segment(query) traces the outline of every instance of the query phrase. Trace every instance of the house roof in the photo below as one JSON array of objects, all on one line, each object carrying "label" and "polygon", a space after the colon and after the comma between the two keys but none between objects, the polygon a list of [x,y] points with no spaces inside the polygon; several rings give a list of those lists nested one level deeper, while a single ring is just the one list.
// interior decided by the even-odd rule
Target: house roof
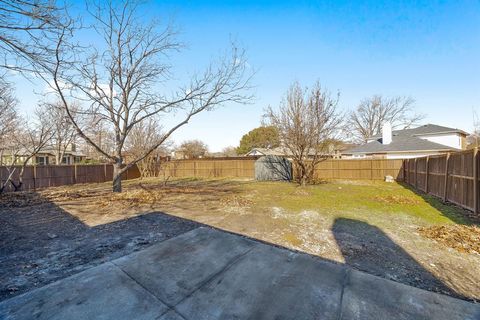
[{"label": "house roof", "polygon": [[[427,124],[415,128],[399,130],[394,130],[392,133],[393,136],[419,136],[430,135],[450,133],[458,133],[467,136],[469,134],[464,131],[459,129],[446,127],[433,124]],[[382,138],[382,134],[378,134],[373,136],[369,139],[377,139]]]},{"label": "house roof", "polygon": [[284,150],[283,148],[278,147],[276,148],[271,149],[267,148],[254,148],[247,153],[246,155],[249,155],[255,151],[256,151],[264,155],[276,155],[278,156],[289,155],[292,153],[288,150]]},{"label": "house roof", "polygon": [[[55,151],[51,149],[42,149],[35,155],[45,155],[47,154],[52,156],[55,155]],[[77,156],[82,157],[87,156],[83,153],[79,151],[70,151],[68,150],[63,154],[68,155]],[[23,148],[21,148],[17,153],[18,156],[25,156],[30,154],[30,153],[27,149]],[[9,150],[5,150],[4,153],[5,156],[9,156],[13,153]]]},{"label": "house roof", "polygon": [[392,142],[389,144],[382,144],[382,139],[377,139],[369,142],[363,145],[356,147],[345,152],[345,154],[362,153],[368,153],[366,154],[375,153],[400,152],[425,151],[457,151],[457,149],[447,146],[423,139],[413,136],[404,135],[392,136]]},{"label": "house roof", "polygon": [[[272,149],[266,148],[254,148],[249,151],[246,155],[250,155],[255,151],[256,151],[264,155],[285,156],[292,156],[293,154],[291,150],[285,147],[277,147]],[[329,155],[334,154],[335,150],[342,151],[346,149],[350,148],[357,145],[352,144],[338,143],[330,152],[328,151],[324,152],[325,155]],[[309,156],[313,156],[317,153],[314,149],[310,149],[308,153]]]}]

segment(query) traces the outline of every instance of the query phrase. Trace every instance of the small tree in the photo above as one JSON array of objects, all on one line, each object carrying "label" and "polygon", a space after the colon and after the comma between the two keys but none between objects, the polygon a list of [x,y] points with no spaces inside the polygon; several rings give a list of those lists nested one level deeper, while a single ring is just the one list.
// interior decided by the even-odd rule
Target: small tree
[{"label": "small tree", "polygon": [[[7,178],[0,186],[0,193],[4,191],[9,182],[12,185],[15,191],[21,191],[23,184],[23,178],[26,167],[31,159],[37,155],[47,144],[53,136],[52,123],[50,119],[46,116],[46,112],[39,106],[35,112],[35,118],[32,122],[25,119],[18,120],[18,126],[13,133],[5,146],[10,160],[7,169],[8,174]],[[16,182],[13,178],[15,172],[18,172],[18,179]]]},{"label": "small tree", "polygon": [[277,128],[273,126],[261,126],[250,131],[246,134],[242,136],[239,146],[237,149],[237,154],[244,154],[248,153],[251,149],[256,148],[274,148],[279,146],[280,144],[279,134]]},{"label": "small tree", "polygon": [[[163,137],[160,129],[161,127],[156,119],[151,118],[146,120],[145,122],[133,129],[127,141],[126,148],[127,154],[127,158],[134,159],[140,157],[147,150],[151,148],[154,143]],[[158,174],[162,160],[166,158],[169,152],[168,150],[173,144],[169,142],[164,142],[160,147],[154,150],[151,154],[140,161],[137,164],[142,177],[154,177]]]},{"label": "small tree", "polygon": [[183,142],[177,150],[177,151],[182,153],[183,154],[183,158],[189,159],[200,158],[206,156],[208,152],[208,147],[206,144],[199,140],[190,140]]},{"label": "small tree", "polygon": [[341,128],[342,117],[338,110],[338,100],[339,96],[333,98],[328,91],[324,90],[318,82],[311,89],[303,88],[297,83],[292,84],[277,110],[270,107],[267,110],[267,117],[272,126],[277,128],[283,147],[291,154],[296,172],[295,176],[299,184],[304,186],[313,180],[315,168],[318,163],[326,159],[331,142],[336,136]]},{"label": "small tree", "polygon": [[382,127],[385,122],[390,122],[394,129],[402,128],[407,128],[417,124],[424,118],[424,115],[418,114],[414,112],[414,99],[407,97],[402,97],[386,98],[377,95],[362,101],[356,109],[350,113],[346,125],[347,131],[351,134],[353,139],[358,142],[364,143],[373,136],[381,133]]},{"label": "small tree", "polygon": [[234,157],[238,156],[237,150],[238,149],[232,146],[228,146],[228,147],[223,148],[220,154],[224,157]]},{"label": "small tree", "polygon": [[[57,102],[55,103],[46,103],[43,109],[46,116],[52,122],[52,138],[49,143],[53,149],[55,157],[55,164],[60,165],[68,148],[74,144],[77,132],[75,127],[71,121],[61,103]],[[76,115],[76,108],[72,107],[72,115]],[[77,115],[75,116],[77,123],[80,124],[81,122]]]}]

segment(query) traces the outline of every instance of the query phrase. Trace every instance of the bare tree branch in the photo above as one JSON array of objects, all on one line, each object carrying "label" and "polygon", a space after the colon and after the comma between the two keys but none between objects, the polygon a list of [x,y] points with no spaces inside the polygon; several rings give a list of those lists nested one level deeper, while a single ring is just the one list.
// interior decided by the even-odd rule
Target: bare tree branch
[{"label": "bare tree branch", "polygon": [[[180,50],[181,44],[176,41],[176,33],[168,24],[163,30],[155,20],[147,24],[139,9],[140,3],[133,0],[126,0],[119,3],[113,1],[93,3],[88,9],[95,21],[94,29],[101,38],[105,49],[100,51],[75,44],[69,24],[58,35],[52,67],[42,69],[41,77],[48,82],[60,99],[71,122],[79,135],[100,154],[114,163],[114,191],[121,191],[121,175],[132,166],[146,158],[164,143],[179,128],[185,125],[196,115],[227,103],[248,103],[253,97],[247,93],[252,75],[246,62],[244,51],[232,45],[231,53],[207,68],[204,73],[193,76],[188,84],[168,95],[160,93],[159,85],[171,79],[172,67],[168,62],[170,54]],[[127,162],[124,155],[128,138],[133,130],[146,124],[152,118],[159,119],[162,115],[174,113],[178,122],[171,127],[161,131],[160,135],[143,152]],[[97,142],[95,138],[76,121],[72,107],[72,101],[81,101],[89,104],[80,108],[77,112],[88,116],[112,134],[114,141],[114,150],[107,150]]]},{"label": "bare tree branch", "polygon": [[381,133],[382,127],[385,122],[390,122],[394,129],[404,129],[418,124],[425,116],[414,112],[414,105],[415,101],[411,98],[407,97],[403,97],[385,98],[381,96],[374,96],[370,98],[363,100],[356,109],[350,113],[346,129],[353,137],[355,141],[365,143],[371,137]]}]

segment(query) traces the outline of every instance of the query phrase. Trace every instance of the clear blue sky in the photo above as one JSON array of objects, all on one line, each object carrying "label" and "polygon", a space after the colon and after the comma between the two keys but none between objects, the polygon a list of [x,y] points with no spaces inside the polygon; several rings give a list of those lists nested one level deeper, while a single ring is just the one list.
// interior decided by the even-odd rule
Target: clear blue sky
[{"label": "clear blue sky", "polygon": [[[229,145],[237,145],[242,135],[259,124],[265,107],[269,105],[276,106],[292,81],[297,80],[308,86],[317,79],[333,92],[341,93],[340,106],[346,110],[354,108],[361,99],[376,94],[388,96],[405,95],[413,97],[419,112],[427,114],[426,122],[460,128],[468,131],[472,130],[472,115],[474,108],[480,113],[480,1],[267,1],[156,1],[149,4],[149,11],[165,18],[171,18],[181,31],[180,39],[189,46],[172,61],[181,73],[205,65],[228,46],[231,37],[247,49],[249,62],[257,71],[254,81],[257,100],[251,105],[228,105],[213,112],[200,115],[173,137],[176,142],[199,137],[215,152]],[[18,91],[24,109],[29,109],[34,100],[31,85],[20,79]]]}]

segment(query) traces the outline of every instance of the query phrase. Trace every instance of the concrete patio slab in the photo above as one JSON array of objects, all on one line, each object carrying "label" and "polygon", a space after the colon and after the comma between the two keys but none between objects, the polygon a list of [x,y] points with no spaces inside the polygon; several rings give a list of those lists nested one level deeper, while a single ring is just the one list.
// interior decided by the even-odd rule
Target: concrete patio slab
[{"label": "concrete patio slab", "polygon": [[177,306],[176,310],[188,319],[337,319],[340,309],[340,301],[344,279],[346,274],[346,268],[342,266],[323,262],[306,255],[295,253],[259,243],[258,246],[220,275],[198,290],[191,296]]},{"label": "concrete patio slab", "polygon": [[175,305],[213,276],[220,272],[258,243],[257,242],[207,228],[198,228],[175,238],[175,241],[168,241],[168,245],[156,245],[147,249],[113,261],[120,268],[157,297],[170,306]]},{"label": "concrete patio slab", "polygon": [[463,319],[467,320],[476,319],[480,319],[480,305],[423,290],[381,278],[361,272],[354,271],[351,272],[345,285],[342,307],[342,319],[376,319],[380,314],[382,319],[410,320],[411,319]]},{"label": "concrete patio slab", "polygon": [[78,274],[0,303],[0,319],[8,320],[13,319],[47,319],[51,320],[82,319],[154,319],[168,311],[168,307],[161,302],[130,278],[118,268],[110,263],[106,263],[100,266],[87,270]]},{"label": "concrete patio slab", "polygon": [[0,303],[0,319],[151,319],[160,320],[235,319],[409,319],[467,320],[480,319],[480,305],[475,304],[411,287],[353,270],[347,266],[336,264],[311,256],[268,245],[239,236],[208,228],[201,227],[141,251],[88,270],[55,283],[13,298]]}]

